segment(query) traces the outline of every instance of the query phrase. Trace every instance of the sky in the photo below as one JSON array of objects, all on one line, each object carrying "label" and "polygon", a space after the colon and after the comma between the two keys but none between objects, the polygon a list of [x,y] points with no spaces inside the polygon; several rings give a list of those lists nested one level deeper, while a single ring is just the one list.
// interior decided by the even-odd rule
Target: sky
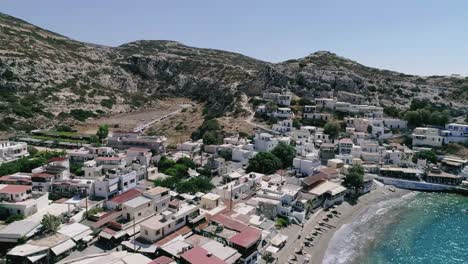
[{"label": "sky", "polygon": [[327,50],[369,66],[420,75],[437,75],[460,74],[468,77],[468,1],[398,0],[384,1],[380,0],[329,0],[325,1],[305,0],[237,0],[233,1],[211,0],[140,0],[127,1],[115,0],[84,0],[74,1],[52,0],[0,0],[0,12],[15,16],[41,27],[81,41],[112,46],[117,46],[131,41],[143,39],[156,40],[175,40],[190,46],[220,49],[236,52],[265,61],[276,62],[303,57],[320,50]]}]

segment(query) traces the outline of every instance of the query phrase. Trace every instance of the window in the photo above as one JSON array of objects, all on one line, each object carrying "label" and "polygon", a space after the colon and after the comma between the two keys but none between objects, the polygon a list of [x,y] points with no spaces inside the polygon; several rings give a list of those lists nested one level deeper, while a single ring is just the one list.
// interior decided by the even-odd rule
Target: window
[{"label": "window", "polygon": [[139,211],[138,216],[141,216],[141,212],[140,213]]},{"label": "window", "polygon": [[150,204],[150,203],[148,203],[147,205],[149,208]]},{"label": "window", "polygon": [[154,233],[157,235],[161,234],[160,233],[160,230],[158,230]]},{"label": "window", "polygon": [[148,231],[146,229],[144,233],[146,234],[144,235],[148,235]]},{"label": "window", "polygon": [[133,180],[130,180],[130,183],[135,183],[135,179],[131,179]]}]

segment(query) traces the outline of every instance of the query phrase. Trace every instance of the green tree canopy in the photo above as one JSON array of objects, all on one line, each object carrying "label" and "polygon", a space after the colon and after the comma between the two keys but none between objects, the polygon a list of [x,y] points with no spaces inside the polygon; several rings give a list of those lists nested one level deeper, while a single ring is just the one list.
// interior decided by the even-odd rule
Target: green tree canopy
[{"label": "green tree canopy", "polygon": [[273,154],[269,152],[260,152],[252,158],[249,161],[247,169],[247,172],[255,172],[267,174],[271,174],[275,172],[277,170],[281,168],[282,164],[281,165],[281,160]]},{"label": "green tree canopy", "polygon": [[360,165],[353,165],[349,170],[347,175],[346,173],[345,181],[344,181],[346,185],[355,189],[356,193],[363,186],[364,180],[364,172],[365,174],[364,168]]},{"label": "green tree canopy", "polygon": [[168,169],[173,167],[176,163],[176,162],[170,159],[165,156],[162,156],[157,164],[158,169],[161,173],[162,172]]},{"label": "green tree canopy", "polygon": [[336,122],[330,121],[332,122],[327,122],[324,127],[324,133],[328,134],[331,137],[329,138],[335,139],[337,138],[341,129],[340,124]]},{"label": "green tree canopy", "polygon": [[272,151],[271,153],[281,160],[282,166],[282,168],[287,168],[291,166],[296,155],[296,151],[294,147],[290,145],[283,142],[280,142]]},{"label": "green tree canopy", "polygon": [[49,214],[47,214],[43,216],[41,223],[43,228],[46,232],[55,233],[57,232],[62,220],[61,217],[56,216]]},{"label": "green tree canopy", "polygon": [[430,162],[435,164],[436,162],[437,164],[437,156],[435,152],[431,150],[424,150],[418,152],[414,155],[412,160],[416,163],[418,159],[425,159]]},{"label": "green tree canopy", "polygon": [[182,164],[189,168],[193,168],[192,169],[196,168],[196,163],[191,159],[187,157],[182,157],[178,159],[176,163],[178,164]]},{"label": "green tree canopy", "polygon": [[103,124],[101,125],[100,125],[96,134],[101,141],[107,138],[107,137],[109,133],[109,129],[107,124]]}]

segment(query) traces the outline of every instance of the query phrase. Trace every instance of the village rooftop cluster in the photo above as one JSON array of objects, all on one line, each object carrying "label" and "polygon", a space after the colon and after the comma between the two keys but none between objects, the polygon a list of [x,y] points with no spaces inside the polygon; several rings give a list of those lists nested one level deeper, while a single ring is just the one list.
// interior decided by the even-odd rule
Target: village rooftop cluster
[{"label": "village rooftop cluster", "polygon": [[[0,177],[0,209],[5,220],[0,229],[0,242],[6,250],[7,263],[179,263],[206,264],[271,262],[283,254],[291,254],[286,244],[295,242],[298,234],[284,233],[282,228],[287,225],[304,226],[318,211],[329,210],[330,214],[339,214],[333,209],[347,199],[354,199],[373,190],[379,184],[387,184],[402,188],[437,191],[466,191],[468,173],[467,160],[449,155],[427,156],[432,150],[453,142],[466,143],[468,139],[468,125],[449,123],[444,127],[417,127],[411,130],[405,120],[385,116],[383,107],[342,101],[334,97],[316,98],[304,105],[292,105],[293,95],[287,91],[264,94],[255,106],[255,115],[260,122],[254,135],[233,134],[222,138],[221,144],[206,144],[203,139],[187,141],[169,149],[165,137],[150,137],[134,131],[111,131],[99,145],[70,146],[62,155],[56,155],[43,164],[26,172],[17,172]],[[0,146],[0,165],[29,158],[28,146],[25,142],[1,141]],[[390,141],[403,133],[411,134],[412,146]],[[303,246],[314,246],[305,242],[294,251],[299,255]],[[314,256],[304,256],[304,263]],[[293,263],[297,255],[292,254],[290,259]],[[333,122],[339,115],[342,122]]]}]

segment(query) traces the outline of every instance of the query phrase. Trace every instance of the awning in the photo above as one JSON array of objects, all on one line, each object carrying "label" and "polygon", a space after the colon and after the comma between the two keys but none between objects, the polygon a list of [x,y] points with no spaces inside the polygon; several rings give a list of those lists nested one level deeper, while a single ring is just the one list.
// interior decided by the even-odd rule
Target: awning
[{"label": "awning", "polygon": [[99,235],[100,237],[110,240],[113,236],[113,235],[104,231],[101,231]]},{"label": "awning", "polygon": [[89,229],[90,230],[87,230],[83,232],[82,233],[75,236],[73,238],[74,241],[77,242],[80,240],[84,239],[83,238],[88,236],[92,234],[93,232],[93,231]]},{"label": "awning", "polygon": [[57,256],[58,256],[63,253],[75,247],[76,246],[75,242],[71,239],[68,240],[52,248],[51,249],[53,253]]},{"label": "awning", "polygon": [[47,256],[47,253],[45,253],[41,254],[32,256],[29,256],[27,257],[29,261],[30,260],[33,263]]},{"label": "awning", "polygon": [[270,252],[274,254],[276,254],[280,249],[274,246],[268,246],[266,249],[266,251]]}]

